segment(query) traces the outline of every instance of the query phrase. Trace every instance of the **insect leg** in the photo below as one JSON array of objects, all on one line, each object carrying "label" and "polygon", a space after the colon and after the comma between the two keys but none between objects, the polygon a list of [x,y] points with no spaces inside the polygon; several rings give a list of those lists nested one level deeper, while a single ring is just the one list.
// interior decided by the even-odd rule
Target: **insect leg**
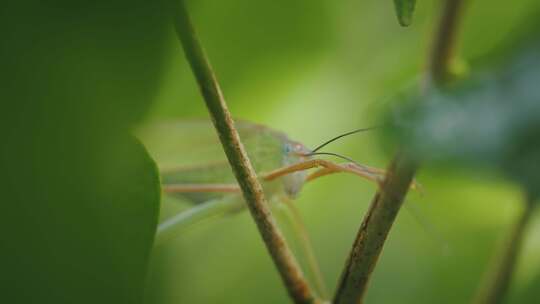
[{"label": "insect leg", "polygon": [[264,174],[262,178],[267,181],[270,181],[285,175],[299,171],[307,170],[308,169],[321,167],[330,169],[334,169],[339,170],[339,165],[329,161],[321,159],[312,159],[300,162],[287,166],[279,168],[268,173]]},{"label": "insect leg", "polygon": [[205,219],[215,216],[224,214],[238,210],[244,207],[244,202],[240,196],[236,195],[231,195],[223,198],[212,200],[198,204],[191,208],[168,218],[158,225],[156,237],[158,243],[160,243],[174,235],[174,232],[177,232]]},{"label": "insect leg", "polygon": [[[379,180],[379,186],[383,181],[386,175],[386,171],[381,169],[364,165],[362,165],[355,163],[346,163],[341,165],[354,169],[355,172],[357,172],[356,174],[360,175],[359,172],[363,171],[367,174],[371,174],[372,175]],[[416,190],[421,194],[423,194],[423,190],[421,184],[419,183],[414,179],[413,179],[410,186],[410,189],[415,190]]]},{"label": "insect leg", "polygon": [[[345,172],[354,174],[360,176],[376,183],[377,183],[380,187],[386,175],[386,171],[378,168],[362,165],[355,163],[344,163],[340,164],[335,164],[332,166],[327,166],[312,173],[307,177],[307,182],[323,176],[331,174]],[[418,190],[422,194],[422,188],[420,184],[413,180],[410,187],[414,190]]]},{"label": "insect leg", "polygon": [[354,163],[345,163],[341,164],[335,164],[332,166],[325,167],[316,171],[307,176],[307,182],[323,176],[331,174],[344,172],[351,173],[377,183],[379,186],[383,180],[385,175],[383,170],[378,169],[365,166],[358,165]]},{"label": "insect leg", "polygon": [[320,166],[319,161],[321,160],[314,159],[313,160],[309,160],[301,162],[295,163],[295,164],[279,168],[263,175],[263,179],[267,181],[270,181],[285,175],[299,171],[307,170],[308,169],[318,167]]},{"label": "insect leg", "polygon": [[162,186],[163,191],[167,193],[198,193],[202,192],[227,193],[235,193],[240,192],[240,187],[236,184],[167,184]]},{"label": "insect leg", "polygon": [[291,225],[296,236],[300,244],[301,249],[306,260],[308,268],[314,282],[315,288],[323,299],[328,299],[329,295],[319,264],[313,249],[312,243],[304,223],[298,209],[294,205],[291,199],[284,196],[281,199],[282,203],[286,206],[285,213],[288,220]]}]

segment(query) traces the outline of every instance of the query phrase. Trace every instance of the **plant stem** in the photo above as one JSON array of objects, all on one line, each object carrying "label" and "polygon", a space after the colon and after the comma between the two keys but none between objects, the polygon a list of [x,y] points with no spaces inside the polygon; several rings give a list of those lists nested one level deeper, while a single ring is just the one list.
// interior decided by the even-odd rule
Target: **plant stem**
[{"label": "plant stem", "polygon": [[524,236],[526,227],[534,210],[534,202],[531,196],[527,195],[524,204],[524,208],[518,218],[511,230],[507,240],[503,245],[502,250],[498,256],[494,260],[483,281],[484,282],[478,293],[476,298],[473,303],[478,304],[493,304],[502,303],[505,295],[509,288]]},{"label": "plant stem", "polygon": [[260,233],[290,295],[295,303],[312,303],[317,301],[314,296],[299,266],[287,244],[272,215],[263,193],[262,187],[258,180],[241,142],[233,121],[214,73],[203,49],[197,37],[185,6],[183,0],[172,0],[174,4],[175,16],[174,20],[176,29],[187,59],[195,76],[227,157],[237,179],[250,212],[256,223]]},{"label": "plant stem", "polygon": [[388,234],[400,208],[409,188],[417,166],[407,157],[399,152],[391,164],[384,182],[380,190],[375,196],[358,232],[345,267],[342,273],[341,280],[335,295],[334,303],[338,304],[343,303],[362,303],[364,297],[366,293],[369,280],[379,257]]},{"label": "plant stem", "polygon": [[464,5],[466,0],[446,0],[443,5],[442,14],[439,20],[439,24],[436,32],[429,63],[429,67],[430,77],[436,84],[441,85],[451,79],[452,75],[452,67],[454,63],[457,37],[458,33],[457,28],[460,21]]},{"label": "plant stem", "polygon": [[[369,209],[364,218],[350,252],[334,297],[334,304],[343,304],[362,303],[365,296],[370,278],[380,255],[389,232],[402,205],[419,164],[404,152],[398,152],[389,166],[385,180],[378,192],[373,198]],[[446,0],[443,8],[443,12],[434,40],[434,46],[429,62],[429,72],[428,79],[434,79],[437,86],[445,82],[450,71],[458,23],[457,19],[464,0]]]}]

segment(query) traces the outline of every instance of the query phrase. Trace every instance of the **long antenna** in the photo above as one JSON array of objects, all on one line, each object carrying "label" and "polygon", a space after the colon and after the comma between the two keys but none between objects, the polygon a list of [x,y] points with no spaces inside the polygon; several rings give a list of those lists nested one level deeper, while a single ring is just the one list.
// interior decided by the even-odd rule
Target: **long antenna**
[{"label": "long antenna", "polygon": [[373,127],[363,128],[355,130],[342,134],[331,139],[318,146],[314,149],[312,151],[310,154],[315,152],[319,150],[325,146],[343,137],[345,137],[354,134],[379,128],[379,126],[375,126]]},{"label": "long antenna", "polygon": [[326,152],[314,152],[306,154],[306,156],[321,155],[326,155],[333,156],[344,159],[345,160],[349,161],[355,164],[360,165],[354,160],[350,158],[336,153]]}]

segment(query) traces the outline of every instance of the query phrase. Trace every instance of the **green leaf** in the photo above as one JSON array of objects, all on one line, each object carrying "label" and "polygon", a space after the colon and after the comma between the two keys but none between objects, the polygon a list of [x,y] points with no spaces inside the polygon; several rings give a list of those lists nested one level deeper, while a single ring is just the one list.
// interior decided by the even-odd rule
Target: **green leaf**
[{"label": "green leaf", "polygon": [[37,0],[32,3],[10,2],[3,7],[0,20],[3,42],[0,47],[1,84],[0,137],[2,141],[0,152],[0,191],[2,206],[0,225],[2,276],[2,301],[6,303],[141,303],[149,257],[157,222],[160,194],[158,174],[154,164],[142,146],[130,134],[130,129],[147,110],[158,85],[166,52],[165,41],[168,25],[158,2],[138,1],[56,1],[49,6]]},{"label": "green leaf", "polygon": [[394,3],[398,21],[400,25],[405,27],[411,25],[416,2],[416,0],[394,0]]},{"label": "green leaf", "polygon": [[538,196],[540,191],[540,103],[540,44],[531,45],[509,59],[502,67],[474,74],[471,78],[450,88],[434,89],[422,96],[409,95],[409,105],[401,109],[393,119],[399,126],[398,136],[402,138],[410,153],[424,160],[444,162],[455,160],[466,164],[498,169],[527,188],[531,194]]}]

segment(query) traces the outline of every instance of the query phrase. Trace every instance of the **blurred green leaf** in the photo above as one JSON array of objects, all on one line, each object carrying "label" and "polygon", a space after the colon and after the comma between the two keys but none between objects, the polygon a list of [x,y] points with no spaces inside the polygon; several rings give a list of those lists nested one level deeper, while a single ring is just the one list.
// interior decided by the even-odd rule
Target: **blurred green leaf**
[{"label": "blurred green leaf", "polygon": [[159,178],[154,164],[142,146],[130,134],[130,128],[146,113],[159,82],[166,53],[165,39],[168,26],[162,2],[132,1],[33,1],[4,3],[0,15],[3,41],[0,47],[1,84],[0,99],[2,103],[0,126],[2,145],[0,152],[2,207],[0,223],[2,249],[0,253],[2,303],[140,303],[143,295],[146,271],[159,211]]},{"label": "blurred green leaf", "polygon": [[416,0],[394,0],[394,3],[397,16],[399,23],[403,26],[407,26],[411,25],[416,2]]},{"label": "blurred green leaf", "polygon": [[540,189],[540,112],[540,45],[536,42],[509,59],[507,63],[501,67],[475,74],[471,78],[451,87],[440,89],[432,89],[426,94],[409,96],[409,105],[392,119],[397,122],[406,145],[411,153],[424,160],[441,161],[455,160],[464,161],[469,165],[494,167],[502,170],[538,196]]}]

